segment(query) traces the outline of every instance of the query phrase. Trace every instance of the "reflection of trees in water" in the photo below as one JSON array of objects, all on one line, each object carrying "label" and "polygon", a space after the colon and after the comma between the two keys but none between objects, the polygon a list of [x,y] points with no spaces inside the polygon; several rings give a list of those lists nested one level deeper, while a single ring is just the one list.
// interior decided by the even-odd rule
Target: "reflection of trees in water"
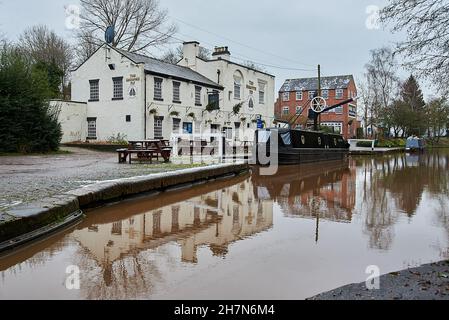
[{"label": "reflection of trees in water", "polygon": [[[446,194],[445,196],[441,195],[437,196],[436,199],[438,206],[435,211],[437,222],[436,220],[437,225],[439,225],[443,226],[446,231],[446,233],[449,243],[449,212],[447,208],[449,208],[449,199]],[[446,260],[449,256],[449,249],[447,246],[443,248],[439,247],[441,254],[442,258],[446,258]]]},{"label": "reflection of trees in water", "polygon": [[449,163],[447,154],[442,152],[434,152],[418,155],[407,155],[403,154],[394,156],[365,160],[363,171],[363,202],[366,207],[366,219],[365,223],[366,231],[370,236],[370,247],[387,250],[391,246],[394,236],[393,228],[402,211],[412,218],[421,202],[424,191],[428,191],[430,196],[437,197],[443,194],[447,195],[449,189],[448,168]]},{"label": "reflection of trees in water", "polygon": [[366,212],[365,221],[365,231],[369,236],[369,247],[384,250],[390,249],[394,235],[393,226],[397,219],[397,212],[393,206],[387,190],[383,187],[381,182],[383,175],[393,170],[396,163],[384,162],[379,164],[374,160],[370,161],[366,161],[363,171],[364,180],[363,185],[363,211]]}]

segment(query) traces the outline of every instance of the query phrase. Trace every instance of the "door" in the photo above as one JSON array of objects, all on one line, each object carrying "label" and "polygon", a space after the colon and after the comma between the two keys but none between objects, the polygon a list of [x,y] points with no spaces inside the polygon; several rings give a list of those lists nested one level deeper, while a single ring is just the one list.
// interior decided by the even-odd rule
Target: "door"
[{"label": "door", "polygon": [[184,122],[183,125],[183,133],[186,134],[192,134],[193,132],[193,124],[189,122]]}]

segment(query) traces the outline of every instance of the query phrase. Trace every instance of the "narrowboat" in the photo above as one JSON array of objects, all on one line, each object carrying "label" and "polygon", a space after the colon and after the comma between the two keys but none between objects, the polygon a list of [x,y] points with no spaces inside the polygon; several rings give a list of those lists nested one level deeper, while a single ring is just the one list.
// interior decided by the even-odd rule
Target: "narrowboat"
[{"label": "narrowboat", "polygon": [[325,161],[342,160],[346,159],[349,153],[350,144],[340,135],[321,132],[300,130],[283,128],[268,128],[256,130],[253,154],[255,158],[253,160],[258,165],[270,165],[274,161],[279,165],[291,165],[318,162]]},{"label": "narrowboat", "polygon": [[415,136],[414,136],[407,138],[406,147],[406,151],[411,152],[423,152],[425,149],[425,144],[424,140]]}]

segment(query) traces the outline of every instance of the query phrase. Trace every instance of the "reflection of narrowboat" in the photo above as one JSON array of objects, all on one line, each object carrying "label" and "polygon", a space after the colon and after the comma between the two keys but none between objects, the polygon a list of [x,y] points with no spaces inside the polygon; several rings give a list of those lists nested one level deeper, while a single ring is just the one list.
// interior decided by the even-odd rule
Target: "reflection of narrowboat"
[{"label": "reflection of narrowboat", "polygon": [[412,152],[420,152],[424,151],[425,147],[425,143],[424,140],[415,136],[408,138],[406,144],[406,150]]},{"label": "reflection of narrowboat", "polygon": [[[323,161],[342,160],[346,158],[349,152],[349,145],[341,135],[319,132],[277,128],[271,128],[269,129],[261,129],[256,131],[254,147],[255,146],[254,154],[256,158],[256,163],[262,165],[269,165],[273,160],[282,165],[309,163]],[[272,159],[269,163],[267,159]]]}]

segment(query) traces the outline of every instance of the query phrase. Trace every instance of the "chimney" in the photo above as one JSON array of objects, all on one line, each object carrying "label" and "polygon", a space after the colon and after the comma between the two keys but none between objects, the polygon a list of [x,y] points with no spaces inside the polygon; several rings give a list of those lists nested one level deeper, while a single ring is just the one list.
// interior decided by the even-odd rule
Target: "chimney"
[{"label": "chimney", "polygon": [[214,53],[212,55],[215,57],[230,61],[231,54],[227,46],[225,47],[215,47]]},{"label": "chimney", "polygon": [[196,70],[197,60],[197,58],[199,54],[200,47],[200,43],[196,41],[190,41],[192,42],[187,42],[183,43],[183,53],[184,65],[194,70]]}]

